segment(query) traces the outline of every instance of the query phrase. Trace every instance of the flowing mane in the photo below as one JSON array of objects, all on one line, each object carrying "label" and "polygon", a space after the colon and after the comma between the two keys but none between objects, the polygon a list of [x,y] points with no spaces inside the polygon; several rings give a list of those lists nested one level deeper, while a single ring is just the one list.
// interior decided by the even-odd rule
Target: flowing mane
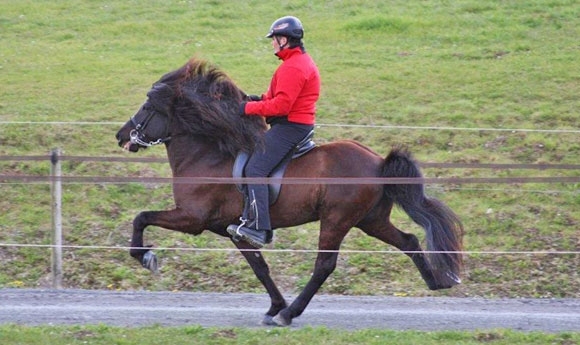
[{"label": "flowing mane", "polygon": [[173,117],[174,127],[198,139],[214,143],[221,153],[235,157],[239,151],[252,152],[261,142],[262,135],[267,127],[263,118],[256,116],[239,116],[240,105],[246,96],[225,73],[206,61],[192,58],[184,66],[163,76],[159,81],[168,85],[173,89],[175,98],[173,106]]}]

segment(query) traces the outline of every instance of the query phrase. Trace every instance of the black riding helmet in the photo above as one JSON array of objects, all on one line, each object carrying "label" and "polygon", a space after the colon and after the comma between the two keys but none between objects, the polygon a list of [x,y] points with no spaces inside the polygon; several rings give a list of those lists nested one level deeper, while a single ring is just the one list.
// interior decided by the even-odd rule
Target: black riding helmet
[{"label": "black riding helmet", "polygon": [[301,21],[297,18],[293,16],[286,16],[280,18],[273,22],[270,28],[269,32],[265,37],[270,38],[273,36],[284,36],[297,39],[302,39],[304,35],[303,27]]}]

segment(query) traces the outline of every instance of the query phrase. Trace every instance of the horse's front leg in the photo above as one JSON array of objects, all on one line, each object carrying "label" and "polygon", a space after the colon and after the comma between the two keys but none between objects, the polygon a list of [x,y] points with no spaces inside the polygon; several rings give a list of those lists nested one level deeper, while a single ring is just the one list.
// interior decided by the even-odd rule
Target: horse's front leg
[{"label": "horse's front leg", "polygon": [[155,265],[156,259],[147,253],[152,253],[148,248],[144,248],[143,237],[145,228],[149,225],[148,217],[150,218],[151,211],[147,212],[142,212],[135,217],[133,221],[133,232],[131,242],[130,255],[138,261],[145,267],[156,273],[158,268],[154,267],[146,267],[144,260],[146,253],[149,259],[147,264],[152,266]]},{"label": "horse's front leg", "polygon": [[270,308],[265,315],[262,324],[267,325],[278,325],[273,321],[273,317],[279,313],[282,310],[287,307],[287,303],[271,277],[269,267],[260,251],[256,249],[244,241],[232,241],[240,251],[251,267],[256,276],[264,286],[271,300],[271,304]]},{"label": "horse's front leg", "polygon": [[198,227],[194,219],[180,209],[175,209],[168,211],[144,211],[137,215],[133,221],[133,231],[131,243],[130,255],[138,261],[144,267],[148,269],[153,273],[157,273],[157,257],[150,249],[151,245],[145,246],[143,242],[143,236],[145,228],[150,225],[158,226],[163,228],[185,232],[194,233],[190,230]]}]

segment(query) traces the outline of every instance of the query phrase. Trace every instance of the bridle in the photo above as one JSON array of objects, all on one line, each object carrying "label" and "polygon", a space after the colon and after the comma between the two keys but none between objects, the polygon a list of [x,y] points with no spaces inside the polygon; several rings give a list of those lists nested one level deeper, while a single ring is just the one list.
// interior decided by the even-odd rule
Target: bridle
[{"label": "bridle", "polygon": [[155,115],[159,115],[157,111],[148,111],[148,113],[144,120],[140,123],[137,122],[134,115],[130,119],[131,123],[136,127],[131,130],[129,134],[131,143],[146,147],[149,147],[167,142],[171,139],[170,135],[166,134],[164,138],[159,138],[155,140],[151,140],[147,141],[145,130],[148,125]]}]

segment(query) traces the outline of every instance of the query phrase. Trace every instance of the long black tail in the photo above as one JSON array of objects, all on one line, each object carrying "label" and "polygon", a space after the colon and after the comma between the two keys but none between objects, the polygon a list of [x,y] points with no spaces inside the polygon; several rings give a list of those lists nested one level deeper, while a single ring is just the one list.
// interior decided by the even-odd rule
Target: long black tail
[{"label": "long black tail", "polygon": [[[410,184],[386,184],[384,189],[386,196],[392,200],[403,209],[414,222],[424,228],[426,235],[427,251],[433,252],[426,255],[433,269],[453,272],[458,277],[462,267],[462,247],[463,227],[457,215],[447,206],[437,199],[425,195],[423,183]],[[396,178],[418,178],[422,177],[418,164],[407,150],[400,148],[394,148],[386,158],[383,169],[382,176]]]}]

